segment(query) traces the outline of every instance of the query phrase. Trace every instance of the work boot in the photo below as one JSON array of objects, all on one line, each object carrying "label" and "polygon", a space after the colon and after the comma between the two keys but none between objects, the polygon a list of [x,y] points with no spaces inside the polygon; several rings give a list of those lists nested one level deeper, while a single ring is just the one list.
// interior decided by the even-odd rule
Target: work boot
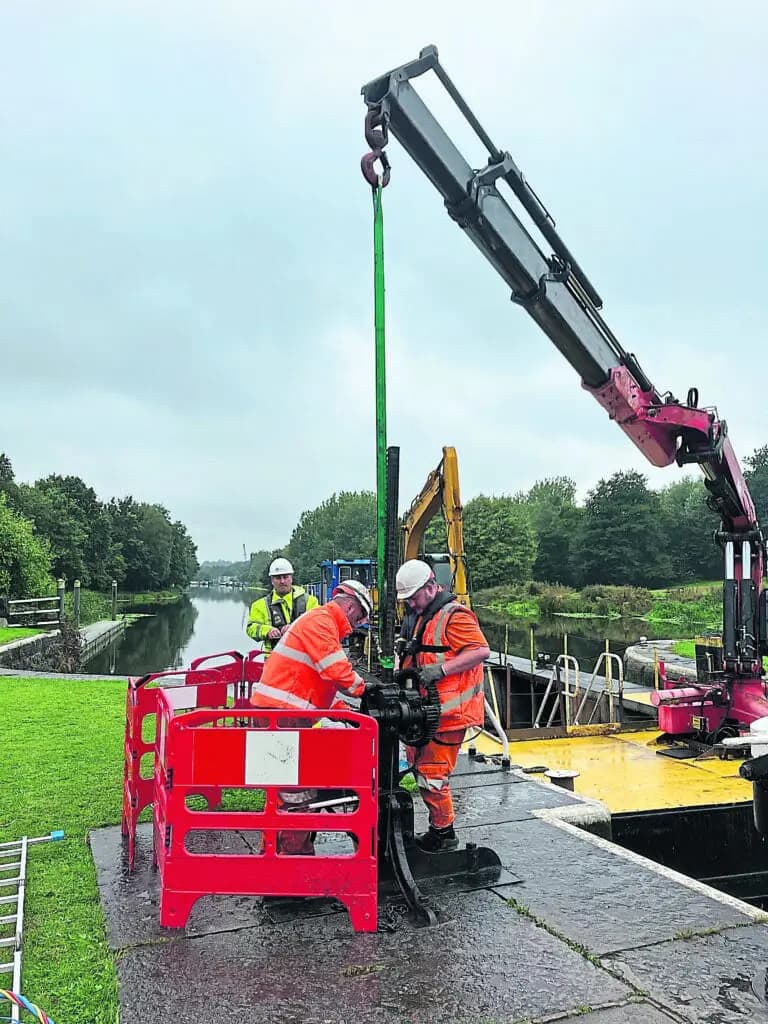
[{"label": "work boot", "polygon": [[425,833],[416,837],[416,844],[422,852],[433,853],[454,850],[458,848],[459,844],[453,825],[442,828],[436,828],[430,824],[428,831]]}]

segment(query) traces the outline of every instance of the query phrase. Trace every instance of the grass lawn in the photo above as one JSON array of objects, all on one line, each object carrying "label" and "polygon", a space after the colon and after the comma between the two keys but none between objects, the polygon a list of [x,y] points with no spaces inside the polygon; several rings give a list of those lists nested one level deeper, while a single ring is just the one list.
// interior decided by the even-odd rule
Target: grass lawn
[{"label": "grass lawn", "polygon": [[19,640],[40,634],[43,630],[34,628],[14,627],[0,627],[0,646]]},{"label": "grass lawn", "polygon": [[122,742],[124,723],[125,683],[121,681],[64,681],[57,679],[0,677],[0,719],[3,737],[0,770],[0,842],[16,840],[23,835],[40,836],[60,827],[66,834],[65,841],[30,847],[25,905],[23,974],[23,993],[59,1022],[80,1021],[95,1024],[116,1024],[118,1019],[117,986],[113,957],[108,950],[93,864],[86,838],[88,829],[119,823],[121,814]]},{"label": "grass lawn", "polygon": [[[682,640],[674,643],[672,647],[673,653],[693,659],[695,658],[695,640]],[[763,657],[763,666],[768,672],[768,657]]]}]

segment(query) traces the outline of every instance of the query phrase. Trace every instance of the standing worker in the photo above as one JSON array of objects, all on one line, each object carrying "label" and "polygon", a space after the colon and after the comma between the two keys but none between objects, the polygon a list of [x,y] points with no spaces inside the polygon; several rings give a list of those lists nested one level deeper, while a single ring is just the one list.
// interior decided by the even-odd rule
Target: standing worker
[{"label": "standing worker", "polygon": [[269,568],[272,591],[252,603],[246,628],[247,635],[252,639],[263,643],[265,651],[270,652],[291,623],[305,612],[318,606],[317,598],[309,594],[301,587],[293,585],[293,566],[286,558],[280,557],[273,560]]},{"label": "standing worker", "polygon": [[[343,639],[370,616],[372,608],[371,596],[366,587],[356,579],[338,584],[330,603],[314,608],[288,626],[267,660],[261,680],[253,685],[251,703],[257,707],[287,709],[298,711],[325,709],[342,705],[340,692],[353,697],[361,697],[367,688],[364,680],[353,668],[342,646]],[[314,855],[312,833],[293,830],[278,833],[278,853]],[[279,792],[279,807],[305,804],[316,797],[313,790]]]},{"label": "standing worker", "polygon": [[429,830],[415,840],[422,850],[432,853],[459,847],[454,828],[455,817],[449,779],[455,768],[458,752],[468,728],[482,726],[484,718],[483,663],[491,652],[474,612],[457,602],[455,596],[438,585],[431,567],[419,559],[410,559],[402,565],[396,575],[397,599],[405,602],[409,610],[401,627],[398,647],[401,652],[399,668],[418,668],[421,681],[436,683],[441,706],[438,728],[434,738],[422,748],[406,747],[408,762],[413,768],[422,798],[429,812]]}]

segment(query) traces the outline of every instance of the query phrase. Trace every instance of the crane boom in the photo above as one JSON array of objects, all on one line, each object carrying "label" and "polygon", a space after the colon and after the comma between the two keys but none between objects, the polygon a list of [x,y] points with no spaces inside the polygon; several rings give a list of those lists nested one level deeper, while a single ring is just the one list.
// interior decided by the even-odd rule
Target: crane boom
[{"label": "crane boom", "polygon": [[[582,383],[654,466],[698,464],[703,472],[711,508],[722,517],[718,540],[725,553],[723,657],[729,680],[754,681],[762,675],[761,653],[768,653],[766,595],[761,591],[766,552],[753,501],[730,441],[726,424],[713,408],[699,408],[697,388],[689,389],[685,403],[655,387],[633,354],[625,350],[601,315],[602,299],[556,230],[555,222],[508,152],[502,151],[493,143],[439,62],[437,47],[428,46],[412,61],[387,72],[362,87],[367,108],[366,135],[374,150],[363,159],[363,173],[372,185],[389,181],[389,162],[383,152],[390,131],[442,195],[447,211],[511,289],[511,299],[528,313],[578,373]],[[413,80],[433,71],[487,151],[488,163],[479,170],[473,169],[413,87]],[[537,242],[498,186],[505,183],[542,238]],[[379,180],[372,169],[376,159],[381,159],[386,174]]]}]

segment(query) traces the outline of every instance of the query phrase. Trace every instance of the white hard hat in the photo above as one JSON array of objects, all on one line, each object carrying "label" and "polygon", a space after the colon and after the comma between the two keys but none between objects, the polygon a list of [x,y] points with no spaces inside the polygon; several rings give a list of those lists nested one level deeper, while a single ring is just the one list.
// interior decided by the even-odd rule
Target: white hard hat
[{"label": "white hard hat", "polygon": [[427,563],[418,559],[410,559],[401,566],[396,575],[396,590],[398,600],[404,600],[410,597],[430,580],[433,576],[433,571]]},{"label": "white hard hat", "polygon": [[369,591],[359,580],[351,579],[339,584],[336,589],[335,594],[341,593],[346,594],[355,598],[365,612],[367,617],[371,614],[373,606],[372,599]]},{"label": "white hard hat", "polygon": [[270,564],[268,573],[270,577],[289,574],[293,575],[294,571],[292,564],[286,558],[278,557]]}]

